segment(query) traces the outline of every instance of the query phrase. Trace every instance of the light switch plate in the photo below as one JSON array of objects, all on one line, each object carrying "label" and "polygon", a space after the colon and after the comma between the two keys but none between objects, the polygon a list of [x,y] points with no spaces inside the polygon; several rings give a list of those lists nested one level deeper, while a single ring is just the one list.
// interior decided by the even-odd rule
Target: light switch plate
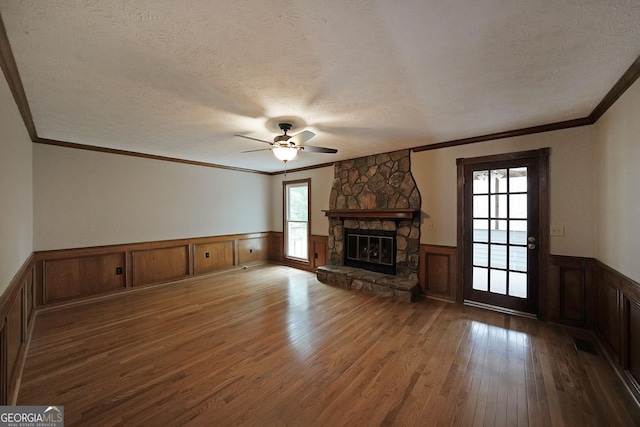
[{"label": "light switch plate", "polygon": [[564,226],[562,225],[553,225],[555,226],[551,226],[550,235],[555,236],[564,236]]}]

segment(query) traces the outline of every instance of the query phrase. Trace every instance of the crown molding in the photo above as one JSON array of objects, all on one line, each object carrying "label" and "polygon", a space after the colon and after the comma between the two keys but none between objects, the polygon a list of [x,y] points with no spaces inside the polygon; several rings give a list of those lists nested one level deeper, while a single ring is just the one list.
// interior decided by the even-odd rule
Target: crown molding
[{"label": "crown molding", "polygon": [[34,143],[64,147],[113,154],[123,155],[163,161],[168,161],[178,163],[222,169],[251,173],[266,175],[271,175],[271,173],[257,170],[229,166],[210,163],[163,156],[149,154],[124,150],[101,147],[56,140],[46,139],[37,137]]},{"label": "crown molding", "polygon": [[412,148],[412,151],[416,152],[432,150],[463,145],[481,142],[501,139],[546,132],[583,126],[594,124],[588,117],[584,118],[564,121],[524,128],[500,132],[478,136],[466,138],[431,144]]},{"label": "crown molding", "polygon": [[588,116],[581,118],[547,124],[489,134],[436,143],[412,148],[413,152],[425,151],[482,142],[546,132],[590,125],[595,124],[598,120],[615,102],[640,76],[640,55],[631,65]]},{"label": "crown molding", "polygon": [[594,109],[589,116],[589,118],[593,123],[597,122],[600,117],[625,93],[640,76],[640,55],[631,65],[602,100]]},{"label": "crown molding", "polygon": [[32,115],[29,106],[26,95],[15,60],[1,15],[0,16],[0,65],[18,108],[32,142],[37,138],[37,134]]},{"label": "crown molding", "polygon": [[315,169],[318,169],[326,167],[333,166],[335,162],[330,162],[326,163],[315,165],[292,169],[274,172],[269,173],[270,176],[279,175],[289,173],[293,173],[298,172]]}]

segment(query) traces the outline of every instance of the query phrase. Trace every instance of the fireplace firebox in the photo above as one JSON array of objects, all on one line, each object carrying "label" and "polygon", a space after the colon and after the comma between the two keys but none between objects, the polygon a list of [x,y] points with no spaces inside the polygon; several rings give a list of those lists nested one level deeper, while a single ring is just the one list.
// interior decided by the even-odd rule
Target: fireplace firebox
[{"label": "fireplace firebox", "polygon": [[344,228],[344,234],[345,250],[343,264],[347,266],[366,269],[372,271],[392,275],[396,275],[396,231],[350,229]]}]

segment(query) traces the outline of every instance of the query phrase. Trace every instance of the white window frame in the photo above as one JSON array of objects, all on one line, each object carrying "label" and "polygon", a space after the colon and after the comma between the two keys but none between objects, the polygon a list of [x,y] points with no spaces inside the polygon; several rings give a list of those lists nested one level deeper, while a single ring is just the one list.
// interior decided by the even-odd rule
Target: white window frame
[{"label": "white window frame", "polygon": [[[284,248],[284,258],[292,260],[306,263],[310,263],[310,259],[309,255],[311,246],[311,222],[310,218],[311,206],[311,178],[292,181],[283,181],[283,222]],[[288,217],[289,211],[289,193],[288,189],[292,187],[303,187],[301,186],[307,187],[307,216],[306,221],[290,221]],[[297,222],[306,223],[307,227],[306,245],[307,249],[304,257],[300,257],[289,255],[289,240],[288,231],[290,222]]]}]

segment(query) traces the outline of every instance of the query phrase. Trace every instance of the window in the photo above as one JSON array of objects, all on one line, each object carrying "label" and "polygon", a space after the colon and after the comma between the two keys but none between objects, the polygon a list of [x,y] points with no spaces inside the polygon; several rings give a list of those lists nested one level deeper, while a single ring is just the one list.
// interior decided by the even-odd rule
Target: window
[{"label": "window", "polygon": [[284,183],[284,226],[285,256],[289,258],[293,258],[298,260],[309,261],[309,252],[308,248],[310,224],[309,223],[309,192],[310,180],[304,180],[302,181],[293,181]]}]

